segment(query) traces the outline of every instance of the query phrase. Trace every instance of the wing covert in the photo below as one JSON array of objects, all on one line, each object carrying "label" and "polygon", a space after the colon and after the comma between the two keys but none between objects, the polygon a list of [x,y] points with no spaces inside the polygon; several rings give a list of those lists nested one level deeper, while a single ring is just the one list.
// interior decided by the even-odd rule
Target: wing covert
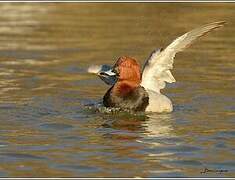
[{"label": "wing covert", "polygon": [[157,50],[152,53],[146,62],[143,69],[142,76],[142,80],[141,85],[146,89],[148,89],[159,93],[161,89],[165,88],[165,83],[168,82],[168,83],[172,83],[176,81],[172,74],[171,74],[170,70],[173,69],[174,58],[176,54],[177,53],[184,50],[186,48],[192,44],[195,40],[213,30],[223,26],[226,23],[223,21],[219,21],[221,22],[216,22],[208,24],[192,30],[177,38],[169,45],[163,50]]}]

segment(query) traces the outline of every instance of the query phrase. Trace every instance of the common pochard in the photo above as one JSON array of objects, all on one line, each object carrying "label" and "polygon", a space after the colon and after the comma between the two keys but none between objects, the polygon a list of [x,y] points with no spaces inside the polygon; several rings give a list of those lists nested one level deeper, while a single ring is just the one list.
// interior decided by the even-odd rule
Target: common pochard
[{"label": "common pochard", "polygon": [[142,73],[139,63],[134,58],[126,56],[120,57],[114,65],[113,67],[107,65],[95,66],[93,65],[88,68],[88,72],[97,74],[106,84],[111,85],[111,87],[105,94],[103,98],[103,105],[106,107],[112,107],[119,108],[123,110],[139,111],[156,112],[169,112],[173,111],[173,106],[171,100],[165,95],[161,94],[160,90],[164,88],[166,83],[172,83],[176,81],[170,71],[173,67],[174,58],[177,52],[179,52],[183,50],[195,41],[195,40],[213,30],[223,26],[225,24],[224,20],[219,22],[216,22],[205,25],[188,32],[174,40],[171,44],[164,49],[159,49],[154,51],[147,60],[142,69]]}]

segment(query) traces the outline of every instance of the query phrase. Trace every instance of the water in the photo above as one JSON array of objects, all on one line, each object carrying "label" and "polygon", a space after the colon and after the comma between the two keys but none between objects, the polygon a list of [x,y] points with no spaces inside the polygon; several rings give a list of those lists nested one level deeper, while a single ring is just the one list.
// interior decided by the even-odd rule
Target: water
[{"label": "water", "polygon": [[[0,177],[164,177],[230,177],[235,176],[235,133],[234,129],[235,121],[235,76],[234,49],[235,45],[234,36],[235,27],[234,4],[218,3],[173,3],[132,3],[97,3],[0,3],[0,10],[0,142]],[[164,92],[173,100],[175,112],[168,114],[160,114],[132,115],[124,113],[104,113],[87,108],[85,104],[99,103],[108,87],[96,77],[86,73],[87,67],[92,64],[113,64],[119,56],[126,55],[133,56],[143,63],[153,49],[165,46],[178,36],[191,29],[207,23],[220,20],[224,20],[228,22],[227,26],[204,37],[184,52],[176,55],[173,73],[178,82],[168,85]],[[220,174],[215,172],[200,173],[205,169],[229,171]]]}]

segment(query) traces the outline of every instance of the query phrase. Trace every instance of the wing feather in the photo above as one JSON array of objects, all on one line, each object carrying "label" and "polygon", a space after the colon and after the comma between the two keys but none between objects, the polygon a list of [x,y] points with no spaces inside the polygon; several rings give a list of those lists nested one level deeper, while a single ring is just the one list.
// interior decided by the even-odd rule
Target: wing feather
[{"label": "wing feather", "polygon": [[146,89],[148,89],[159,93],[161,89],[165,88],[165,82],[172,83],[176,81],[170,71],[173,67],[174,60],[175,54],[181,51],[182,51],[189,46],[196,40],[200,37],[204,35],[213,30],[223,26],[225,24],[224,20],[219,22],[214,22],[200,27],[192,30],[193,31],[188,32],[174,40],[172,43],[163,50],[157,50],[152,53],[146,62],[143,69],[142,76],[142,80],[141,85]]}]

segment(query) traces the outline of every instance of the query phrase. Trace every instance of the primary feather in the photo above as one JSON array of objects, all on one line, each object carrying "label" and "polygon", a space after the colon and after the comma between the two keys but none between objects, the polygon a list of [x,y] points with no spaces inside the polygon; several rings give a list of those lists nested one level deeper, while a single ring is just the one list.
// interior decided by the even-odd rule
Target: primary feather
[{"label": "primary feather", "polygon": [[157,50],[153,52],[146,62],[143,69],[142,76],[142,80],[141,85],[146,89],[156,92],[160,93],[160,90],[164,88],[165,86],[165,82],[172,83],[176,81],[170,71],[173,67],[174,58],[176,54],[177,53],[184,50],[186,48],[194,42],[195,40],[211,31],[220,27],[224,25],[226,23],[223,21],[219,21],[221,22],[216,22],[205,25],[188,32],[174,40],[170,45],[163,50]]}]

